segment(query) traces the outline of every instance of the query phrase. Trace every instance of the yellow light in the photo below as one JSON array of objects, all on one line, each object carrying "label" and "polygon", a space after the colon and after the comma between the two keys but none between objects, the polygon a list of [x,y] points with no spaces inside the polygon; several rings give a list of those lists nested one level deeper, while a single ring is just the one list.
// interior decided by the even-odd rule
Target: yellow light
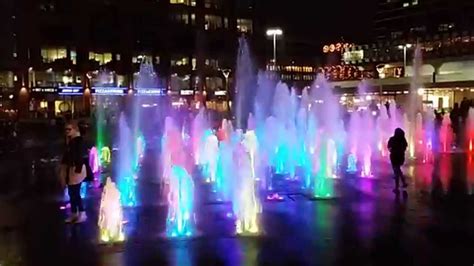
[{"label": "yellow light", "polygon": [[417,91],[418,95],[422,96],[423,94],[424,96],[425,90],[424,88],[423,88],[419,88]]}]

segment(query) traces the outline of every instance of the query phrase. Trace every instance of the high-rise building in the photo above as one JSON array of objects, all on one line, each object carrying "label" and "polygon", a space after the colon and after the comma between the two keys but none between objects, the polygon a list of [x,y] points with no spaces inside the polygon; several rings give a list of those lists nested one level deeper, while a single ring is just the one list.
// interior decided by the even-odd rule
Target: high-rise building
[{"label": "high-rise building", "polygon": [[377,40],[394,40],[405,39],[405,40],[421,38],[425,38],[429,36],[448,34],[455,32],[460,35],[466,31],[472,31],[474,28],[474,2],[470,0],[378,0],[378,8],[375,19],[375,36]]},{"label": "high-rise building", "polygon": [[[255,6],[252,0],[72,0],[68,1],[54,0],[20,0],[16,1],[0,1],[0,32],[2,39],[0,46],[0,87],[2,95],[8,92],[3,99],[16,98],[22,88],[26,98],[42,101],[46,98],[54,102],[54,97],[44,97],[39,93],[44,88],[55,88],[59,86],[81,86],[85,89],[99,82],[98,74],[102,69],[110,72],[110,78],[99,80],[111,86],[130,88],[134,86],[135,75],[141,62],[146,59],[153,64],[163,86],[179,96],[183,90],[190,97],[196,91],[206,91],[208,96],[214,95],[214,91],[224,89],[227,85],[222,70],[234,68],[238,37],[245,35],[252,42],[258,27],[255,22]],[[15,88],[15,93],[10,97],[11,88]]]}]

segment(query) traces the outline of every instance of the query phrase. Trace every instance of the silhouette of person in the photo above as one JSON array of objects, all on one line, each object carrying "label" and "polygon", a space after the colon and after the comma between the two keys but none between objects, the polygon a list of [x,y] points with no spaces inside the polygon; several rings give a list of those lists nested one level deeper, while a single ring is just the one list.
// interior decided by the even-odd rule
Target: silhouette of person
[{"label": "silhouette of person", "polygon": [[399,183],[401,178],[403,188],[407,188],[407,184],[404,176],[402,172],[401,167],[404,163],[405,159],[405,152],[408,146],[405,136],[405,132],[400,128],[396,128],[393,136],[389,139],[388,144],[388,149],[390,152],[390,158],[392,166],[395,176],[395,187],[394,192],[398,193],[399,189]]}]

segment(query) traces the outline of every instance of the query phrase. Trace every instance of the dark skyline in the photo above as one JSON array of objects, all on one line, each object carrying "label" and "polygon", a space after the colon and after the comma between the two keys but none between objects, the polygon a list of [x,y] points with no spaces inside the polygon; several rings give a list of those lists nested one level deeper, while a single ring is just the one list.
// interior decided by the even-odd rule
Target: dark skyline
[{"label": "dark skyline", "polygon": [[282,28],[288,38],[299,40],[305,40],[321,44],[333,42],[343,39],[348,42],[353,42],[364,43],[372,40],[373,19],[375,15],[377,0],[363,0],[359,1],[349,0],[334,0],[318,3],[308,0],[297,0],[293,1],[283,0],[261,0],[261,6],[265,17],[264,26],[278,26]]}]

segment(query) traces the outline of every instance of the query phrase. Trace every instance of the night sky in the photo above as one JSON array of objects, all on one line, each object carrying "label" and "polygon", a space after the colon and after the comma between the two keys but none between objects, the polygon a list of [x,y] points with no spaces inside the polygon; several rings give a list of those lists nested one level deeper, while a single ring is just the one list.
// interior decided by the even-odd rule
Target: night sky
[{"label": "night sky", "polygon": [[287,37],[319,43],[320,44],[338,41],[343,37],[345,41],[350,42],[363,43],[371,41],[372,36],[373,19],[376,9],[376,0],[288,0],[258,0],[263,8],[266,19],[263,25],[268,26],[274,25],[282,27]]}]

